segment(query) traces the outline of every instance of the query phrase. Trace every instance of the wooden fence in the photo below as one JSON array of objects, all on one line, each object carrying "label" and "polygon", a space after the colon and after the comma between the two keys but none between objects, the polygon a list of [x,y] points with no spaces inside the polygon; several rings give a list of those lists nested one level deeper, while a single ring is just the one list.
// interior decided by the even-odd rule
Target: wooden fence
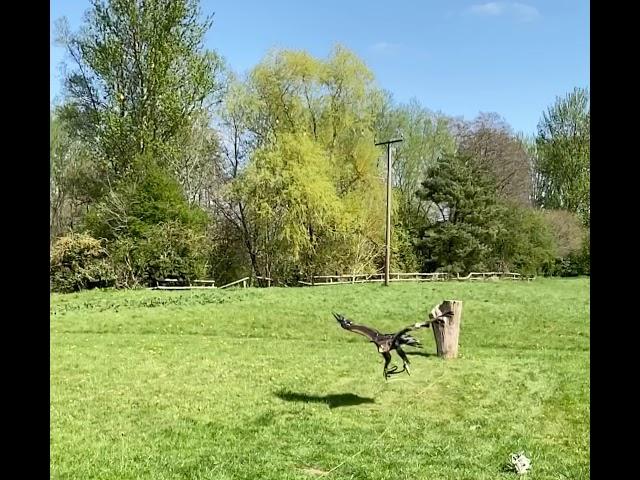
[{"label": "wooden fence", "polygon": [[194,280],[190,282],[176,279],[168,278],[158,280],[156,286],[150,288],[156,290],[181,290],[204,289],[217,289],[215,288],[224,289],[233,286],[240,285],[244,288],[247,288],[250,277],[245,277],[240,279],[218,287],[215,286],[214,280]]},{"label": "wooden fence", "polygon": [[[521,274],[512,272],[472,272],[465,276],[455,275],[444,272],[425,273],[417,272],[411,273],[390,273],[389,278],[389,282],[401,282],[450,281],[484,280],[493,279],[524,280],[530,281],[536,278],[523,276]],[[376,273],[374,274],[327,275],[317,276],[312,276],[309,281],[299,281],[300,284],[307,286],[335,285],[344,284],[369,283],[384,282],[384,273]]]},{"label": "wooden fence", "polygon": [[203,289],[209,289],[216,288],[214,280],[195,280],[192,282],[185,280],[174,278],[165,278],[156,280],[156,286],[150,288],[156,290],[180,290]]},{"label": "wooden fence", "polygon": [[[510,272],[472,272],[465,276],[455,275],[444,272],[425,273],[415,272],[411,273],[390,273],[389,282],[417,282],[496,280],[500,279],[533,281],[536,277],[524,276],[518,273]],[[299,281],[299,284],[306,286],[315,286],[366,283],[379,283],[384,282],[384,273],[379,273],[369,274],[329,275],[312,276],[309,281]],[[222,289],[234,286],[248,287],[251,281],[251,277],[245,277],[217,288],[212,280],[196,280],[180,285],[181,281],[174,279],[164,279],[151,289],[166,290],[215,289]],[[255,277],[258,282],[258,286],[270,287],[274,284],[281,284],[275,279],[264,277]]]}]

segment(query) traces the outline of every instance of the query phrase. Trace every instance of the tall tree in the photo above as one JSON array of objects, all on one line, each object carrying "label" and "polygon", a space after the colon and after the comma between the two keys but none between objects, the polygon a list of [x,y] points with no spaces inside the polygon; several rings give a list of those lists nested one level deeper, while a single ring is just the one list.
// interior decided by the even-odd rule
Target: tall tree
[{"label": "tall tree", "polygon": [[221,63],[216,54],[203,49],[204,34],[211,26],[211,18],[201,19],[197,0],[92,0],[92,7],[86,14],[84,27],[76,34],[70,32],[64,21],[59,24],[59,41],[65,46],[73,64],[65,80],[65,103],[61,112],[75,134],[93,148],[93,153],[102,164],[102,176],[107,182],[115,182],[133,170],[136,158],[145,156],[165,168],[179,150],[180,141],[192,125],[193,118],[218,89],[217,81]]},{"label": "tall tree", "polygon": [[210,197],[217,185],[216,181],[220,174],[220,157],[221,153],[220,136],[212,124],[211,115],[203,110],[199,115],[194,116],[192,126],[183,137],[180,151],[173,156],[170,165],[170,170],[176,178],[181,186],[185,196],[190,205],[209,206],[210,202]]},{"label": "tall tree", "polygon": [[543,179],[538,169],[538,153],[535,135],[527,135],[520,132],[517,136],[526,155],[529,171],[529,182],[531,190],[530,195],[530,202],[531,206],[535,207],[540,205],[541,191],[543,183]]},{"label": "tall tree", "polygon": [[[94,235],[108,239],[110,252],[125,268],[117,272],[120,284],[133,285],[167,272],[195,275],[202,270],[203,263],[192,269],[185,260],[190,248],[199,262],[206,262],[199,249],[207,218],[199,207],[200,199],[197,193],[215,140],[209,133],[205,112],[220,90],[222,63],[216,53],[204,50],[203,39],[212,22],[211,17],[202,19],[198,0],[92,0],[82,28],[76,33],[70,32],[63,20],[59,25],[59,39],[66,48],[72,64],[66,77],[64,103],[59,111],[71,136],[89,149],[96,189],[92,192],[91,205],[82,222]],[[166,254],[172,250],[185,253],[185,259]],[[165,259],[161,269],[153,267],[157,259]]]},{"label": "tall tree", "polygon": [[495,177],[498,194],[502,197],[523,205],[530,205],[532,192],[529,159],[527,152],[522,143],[512,131],[509,125],[498,115],[494,113],[483,113],[471,122],[462,124],[460,130],[460,152],[471,157],[482,165]]},{"label": "tall tree", "polygon": [[395,194],[394,196],[398,222],[410,230],[416,224],[416,217],[421,217],[428,213],[432,206],[420,200],[416,193],[420,186],[420,182],[425,178],[427,168],[435,164],[438,158],[455,153],[456,143],[451,127],[451,119],[442,114],[432,112],[420,105],[415,99],[406,104],[393,105],[391,98],[387,97],[377,121],[376,132],[380,140],[402,136],[403,142],[395,145],[392,169],[393,182]]},{"label": "tall tree", "polygon": [[435,220],[427,221],[418,241],[418,246],[424,258],[424,268],[428,271],[440,270],[464,273],[476,269],[487,268],[499,227],[498,221],[500,210],[497,200],[495,181],[486,169],[475,162],[471,157],[457,154],[442,157],[432,166],[427,169],[427,176],[417,194],[421,199],[432,203],[437,209],[439,215]]},{"label": "tall tree", "polygon": [[538,125],[538,133],[536,138],[537,150],[537,163],[536,168],[541,180],[538,204],[547,209],[562,209],[577,213],[585,225],[589,226],[590,210],[590,116],[589,93],[587,89],[575,88],[572,92],[562,97],[557,98],[555,103],[546,111]]},{"label": "tall tree", "polygon": [[50,116],[50,241],[73,230],[80,222],[87,208],[101,187],[96,182],[96,177],[88,150],[83,142],[74,138],[69,134],[67,126],[57,113],[52,112]]},{"label": "tall tree", "polygon": [[380,94],[373,84],[373,75],[354,54],[338,46],[327,60],[321,60],[301,51],[274,51],[252,70],[245,81],[232,84],[225,102],[224,129],[228,136],[224,142],[224,169],[233,193],[217,201],[223,215],[240,233],[255,275],[273,274],[283,278],[292,278],[296,269],[300,275],[336,268],[349,271],[374,268],[381,251],[383,186],[377,161],[378,152],[374,145],[374,125]]},{"label": "tall tree", "polygon": [[515,271],[528,274],[538,273],[553,260],[555,247],[552,234],[540,212],[516,202],[504,198],[497,192],[495,176],[484,166],[479,164],[474,158],[460,154],[444,157],[428,170],[428,175],[417,194],[431,203],[437,208],[439,218],[426,220],[417,243],[424,262],[423,267],[428,270],[439,270],[466,273],[475,270],[486,270]]}]

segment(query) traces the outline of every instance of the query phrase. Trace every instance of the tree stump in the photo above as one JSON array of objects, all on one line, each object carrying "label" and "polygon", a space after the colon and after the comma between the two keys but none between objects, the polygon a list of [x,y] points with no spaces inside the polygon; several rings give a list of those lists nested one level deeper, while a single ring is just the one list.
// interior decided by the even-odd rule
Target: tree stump
[{"label": "tree stump", "polygon": [[457,357],[459,336],[462,312],[462,302],[457,300],[449,300],[441,302],[441,304],[433,308],[429,315],[429,319],[434,319],[446,312],[453,311],[453,317],[446,317],[436,320],[431,323],[437,348],[437,355],[442,358],[448,359]]}]

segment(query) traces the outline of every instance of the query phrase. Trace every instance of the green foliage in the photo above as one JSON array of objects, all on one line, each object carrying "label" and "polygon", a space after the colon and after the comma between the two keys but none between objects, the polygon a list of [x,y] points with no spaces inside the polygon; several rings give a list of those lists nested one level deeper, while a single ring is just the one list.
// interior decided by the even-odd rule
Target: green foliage
[{"label": "green foliage", "polygon": [[65,79],[65,102],[58,113],[70,135],[87,149],[90,168],[86,204],[89,208],[81,223],[94,235],[108,240],[118,274],[118,284],[128,286],[151,283],[157,277],[171,274],[192,277],[201,275],[206,270],[208,253],[203,250],[203,239],[209,220],[196,201],[208,170],[210,156],[218,147],[217,139],[208,126],[209,116],[205,113],[206,103],[219,91],[222,63],[215,54],[203,50],[204,35],[211,25],[210,17],[202,21],[197,0],[94,0],[81,30],[71,34],[64,22],[59,25],[58,35],[74,63]]},{"label": "green foliage", "polygon": [[71,231],[79,225],[87,206],[93,198],[97,198],[101,193],[101,185],[96,180],[96,175],[86,145],[79,140],[70,135],[68,127],[56,112],[51,112],[50,123],[50,237],[51,241],[60,236]]},{"label": "green foliage", "polygon": [[401,224],[396,224],[392,230],[391,253],[391,272],[419,272],[421,267],[419,255],[417,254],[414,242],[414,238],[408,229]]},{"label": "green foliage", "polygon": [[[274,51],[254,68],[245,82],[232,85],[225,106],[235,146],[244,139],[244,151],[235,148],[230,156],[232,197],[223,214],[235,224],[257,275],[276,275],[284,281],[335,267],[352,271],[372,269],[380,252],[379,241],[383,228],[380,204],[384,191],[377,164],[378,151],[374,145],[374,122],[380,96],[372,84],[372,74],[357,57],[339,46],[326,61],[317,59],[302,51]],[[246,165],[239,165],[239,154],[246,159]]]},{"label": "green foliage", "polygon": [[160,165],[166,165],[180,148],[180,142],[185,132],[191,128],[192,117],[219,87],[217,83],[221,63],[215,53],[203,51],[204,35],[211,25],[211,18],[200,20],[198,0],[93,0],[91,9],[87,12],[84,28],[78,33],[71,33],[64,22],[58,26],[58,39],[66,48],[74,64],[65,79],[66,100],[61,113],[77,135],[91,145],[97,158],[106,167],[110,180],[130,171],[132,159],[142,154],[150,154]]},{"label": "green foliage", "polygon": [[152,163],[136,170],[144,173],[136,178],[122,182],[102,200],[92,205],[85,218],[85,226],[92,232],[109,240],[108,246],[117,275],[119,286],[130,287],[141,285],[154,285],[156,279],[171,275],[189,279],[201,277],[207,272],[208,252],[204,238],[208,219],[206,213],[197,206],[190,206],[184,196],[182,188],[175,179]]},{"label": "green foliage", "polygon": [[495,184],[491,176],[469,157],[458,155],[441,157],[435,164],[427,169],[427,176],[417,194],[421,200],[431,203],[439,214],[434,220],[426,220],[426,224],[422,229],[418,246],[423,258],[423,267],[429,271],[439,270],[461,273],[486,269],[490,259],[491,249],[499,230],[499,207],[497,201]]},{"label": "green foliage", "polygon": [[581,262],[580,263],[580,274],[585,275],[590,275],[590,231],[587,231],[584,238],[580,257]]},{"label": "green foliage", "polygon": [[414,229],[429,207],[415,194],[426,175],[426,169],[434,164],[440,156],[454,154],[456,150],[456,143],[452,130],[452,120],[441,114],[432,112],[423,107],[414,99],[407,104],[393,105],[390,98],[386,98],[376,121],[376,135],[379,140],[386,140],[402,136],[404,142],[393,144],[393,179],[395,208],[394,212],[401,223],[410,229]]},{"label": "green foliage", "polygon": [[552,276],[570,277],[579,276],[590,275],[590,249],[588,233],[584,239],[583,244],[580,250],[573,252],[566,256],[562,257],[556,257],[554,262],[545,270],[545,274]]},{"label": "green foliage", "polygon": [[255,220],[254,227],[259,234],[257,240],[262,247],[262,254],[270,272],[281,278],[294,266],[313,255],[317,242],[325,236],[333,234],[339,221],[341,207],[333,185],[330,180],[328,160],[324,151],[308,137],[283,133],[273,148],[263,148],[254,152],[252,163],[236,183],[236,192],[247,206],[246,214]]},{"label": "green foliage", "polygon": [[216,181],[219,174],[219,165],[216,160],[221,148],[221,140],[219,132],[211,125],[212,115],[207,112],[201,112],[197,115],[194,115],[191,129],[186,132],[180,144],[180,151],[173,155],[168,170],[181,186],[184,195],[190,205],[197,205],[206,206],[209,199],[217,188]]},{"label": "green foliage", "polygon": [[494,259],[492,268],[496,268],[500,271],[510,271],[528,275],[540,274],[554,261],[556,250],[553,234],[541,212],[528,207],[510,204],[506,204],[502,208],[499,223],[499,231],[493,249],[493,255]]},{"label": "green foliage", "polygon": [[536,168],[540,176],[540,186],[538,200],[539,205],[547,209],[564,209],[578,214],[585,225],[589,226],[590,208],[590,111],[588,90],[577,88],[564,97],[558,98],[553,106],[543,113],[543,117],[538,126],[537,145],[537,161]]},{"label": "green foliage", "polygon": [[134,241],[129,236],[113,241],[110,247],[112,257],[116,266],[119,285],[129,287],[140,285],[152,286],[156,284],[156,280],[168,277],[190,280],[205,278],[208,273],[208,261],[210,249],[205,235],[178,222],[173,221],[161,223],[146,228],[143,235]]},{"label": "green foliage", "polygon": [[418,193],[422,200],[430,202],[437,214],[433,219],[426,219],[417,247],[425,269],[464,273],[487,270],[512,271],[525,274],[539,274],[553,262],[556,247],[552,233],[541,213],[516,203],[499,200],[499,193],[496,189],[495,176],[468,156],[456,155],[441,159],[427,171],[428,176]]},{"label": "green foliage", "polygon": [[584,228],[578,215],[564,210],[549,210],[544,212],[544,219],[553,235],[556,248],[554,262],[546,270],[547,275],[569,276],[588,275],[590,271],[590,249],[588,229]]},{"label": "green foliage", "polygon": [[115,276],[106,251],[101,242],[87,234],[72,233],[58,238],[52,246],[50,258],[50,270],[51,286],[54,291],[69,292],[93,288],[114,286]]},{"label": "green foliage", "polygon": [[204,230],[207,220],[206,214],[198,207],[188,205],[181,188],[175,179],[152,163],[137,169],[141,175],[122,181],[101,201],[93,204],[85,219],[85,225],[94,235],[110,239],[120,238],[126,236],[134,238],[147,236],[147,230],[163,222],[178,222],[189,228]]},{"label": "green foliage", "polygon": [[[459,124],[414,102],[395,106],[389,94],[378,90],[372,73],[356,55],[339,45],[323,60],[303,51],[273,50],[243,78],[223,78],[223,62],[202,44],[212,18],[201,18],[198,0],[93,0],[82,29],[72,34],[62,22],[57,31],[73,62],[65,78],[65,102],[51,118],[50,162],[51,174],[50,239],[81,229],[105,240],[120,286],[150,284],[159,276],[174,275],[190,278],[207,274],[229,281],[251,273],[291,284],[312,274],[374,272],[383,268],[384,254],[385,153],[374,142],[403,134],[404,142],[395,146],[393,169],[393,270],[442,269],[456,272],[493,268],[538,272],[544,264],[549,272],[589,271],[589,248],[576,240],[583,232],[561,218],[543,222],[538,213],[502,202],[505,198],[525,206],[531,197],[544,209],[564,209],[578,214],[585,225],[589,225],[589,121],[588,92],[578,89],[545,112],[534,143],[516,137],[500,117],[482,114],[475,122]],[[86,271],[73,281],[65,280],[64,290],[82,288],[84,278],[108,278],[107,274]],[[549,262],[549,227],[554,237],[556,263]]]},{"label": "green foliage", "polygon": [[460,140],[459,153],[473,157],[475,162],[484,167],[494,178],[498,195],[509,202],[530,207],[532,190],[529,157],[528,152],[521,139],[516,136],[509,125],[498,114],[492,113],[483,113],[471,122],[463,123],[459,133]]},{"label": "green foliage", "polygon": [[585,229],[582,225],[579,217],[574,213],[564,210],[544,210],[543,214],[545,221],[553,235],[556,246],[556,257],[564,257],[578,252],[582,249],[585,236]]},{"label": "green foliage", "polygon": [[251,276],[251,266],[246,257],[246,251],[242,246],[242,240],[237,231],[229,222],[219,221],[212,226],[208,233],[209,243],[210,247],[209,252],[209,261],[211,272],[211,278],[215,279],[217,285],[223,285],[247,276]]}]

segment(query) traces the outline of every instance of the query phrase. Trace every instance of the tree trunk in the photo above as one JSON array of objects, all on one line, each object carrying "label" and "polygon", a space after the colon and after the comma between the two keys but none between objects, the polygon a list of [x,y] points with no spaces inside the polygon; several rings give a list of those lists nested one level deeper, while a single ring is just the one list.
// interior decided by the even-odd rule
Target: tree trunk
[{"label": "tree trunk", "polygon": [[442,358],[448,359],[457,357],[459,344],[458,343],[462,312],[462,301],[452,300],[444,301],[433,309],[430,314],[430,318],[435,318],[444,313],[452,311],[454,316],[436,320],[431,324],[433,331],[437,349],[437,355]]}]

